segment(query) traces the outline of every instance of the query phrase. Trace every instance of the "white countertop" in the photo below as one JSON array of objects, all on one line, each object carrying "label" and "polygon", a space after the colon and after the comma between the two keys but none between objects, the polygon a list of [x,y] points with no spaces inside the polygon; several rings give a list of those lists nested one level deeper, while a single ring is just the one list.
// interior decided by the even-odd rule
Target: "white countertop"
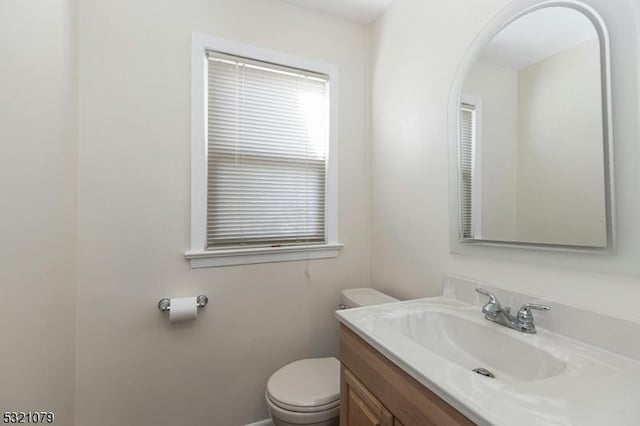
[{"label": "white countertop", "polygon": [[[640,361],[545,329],[539,329],[537,334],[525,334],[485,320],[479,307],[447,297],[438,297],[337,311],[336,315],[338,319],[393,362],[473,421],[481,425],[523,425],[640,426]],[[497,364],[511,363],[517,376],[491,379],[479,375],[452,359],[457,357],[430,350],[416,340],[416,323],[430,315],[440,315],[471,326],[472,334],[466,333],[473,342],[459,351],[478,349],[484,354],[477,359],[486,359],[495,352]],[[523,353],[523,347],[547,354],[563,366],[560,373],[540,373],[542,378],[519,376],[518,366]],[[458,347],[449,341],[445,332],[438,345],[453,351]],[[485,327],[489,335],[498,339],[485,344]],[[509,345],[488,346],[503,341],[514,342],[515,346]],[[413,314],[413,323],[402,319]],[[516,349],[517,356],[511,357],[511,351]],[[638,334],[627,338],[636,339]]]}]

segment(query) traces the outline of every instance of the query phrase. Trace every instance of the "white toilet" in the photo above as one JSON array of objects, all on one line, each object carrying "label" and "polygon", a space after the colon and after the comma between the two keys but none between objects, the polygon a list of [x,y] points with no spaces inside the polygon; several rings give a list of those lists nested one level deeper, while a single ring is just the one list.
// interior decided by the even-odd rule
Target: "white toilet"
[{"label": "white toilet", "polygon": [[[340,398],[340,363],[335,357],[298,360],[281,368],[272,375],[268,381],[265,396],[271,416],[275,426],[295,426],[299,425],[316,426],[338,426],[339,422]],[[342,292],[342,308],[352,308],[394,302],[398,300],[371,288],[348,289]]]}]

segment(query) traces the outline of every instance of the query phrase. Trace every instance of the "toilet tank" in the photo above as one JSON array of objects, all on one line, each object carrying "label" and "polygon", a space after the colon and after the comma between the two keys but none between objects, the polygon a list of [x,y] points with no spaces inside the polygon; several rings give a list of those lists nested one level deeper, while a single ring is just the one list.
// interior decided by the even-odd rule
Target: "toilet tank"
[{"label": "toilet tank", "polygon": [[347,289],[342,291],[342,302],[341,308],[351,308],[367,306],[393,302],[397,302],[398,300],[390,296],[371,288],[357,288],[353,289]]}]

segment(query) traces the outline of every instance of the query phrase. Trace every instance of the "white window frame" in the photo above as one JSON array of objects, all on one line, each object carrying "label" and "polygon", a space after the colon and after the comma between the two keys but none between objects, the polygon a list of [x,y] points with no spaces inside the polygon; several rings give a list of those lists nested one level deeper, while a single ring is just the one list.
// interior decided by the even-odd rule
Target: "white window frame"
[{"label": "white window frame", "polygon": [[[192,36],[191,153],[191,220],[190,247],[185,256],[191,263],[191,268],[199,268],[312,259],[331,258],[336,257],[343,245],[338,242],[337,230],[338,226],[337,189],[338,92],[339,80],[338,70],[336,66],[265,49],[250,45],[193,32]],[[325,243],[321,244],[275,247],[259,247],[207,250],[207,112],[207,81],[208,71],[206,55],[208,49],[228,54],[310,71],[329,76],[329,105],[330,109],[329,150],[327,162],[325,204]]]},{"label": "white window frame", "polygon": [[481,98],[472,95],[462,94],[460,101],[462,104],[466,104],[474,106],[475,115],[474,142],[473,156],[472,160],[473,164],[472,183],[472,225],[473,239],[482,239],[482,102]]}]

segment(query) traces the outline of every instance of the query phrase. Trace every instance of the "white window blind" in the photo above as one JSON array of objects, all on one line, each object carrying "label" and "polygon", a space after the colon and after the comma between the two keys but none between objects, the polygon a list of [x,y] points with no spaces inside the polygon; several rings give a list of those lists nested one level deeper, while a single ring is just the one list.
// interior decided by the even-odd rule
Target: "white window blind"
[{"label": "white window blind", "polygon": [[476,121],[476,107],[473,105],[462,103],[460,109],[460,127],[459,158],[460,176],[459,183],[460,205],[460,216],[463,238],[473,238],[473,189],[474,163],[473,158],[475,138]]},{"label": "white window blind", "polygon": [[296,69],[208,51],[208,110],[207,131],[208,135],[207,182],[207,247],[211,249],[234,247],[296,245],[326,242],[325,234],[326,176],[329,140],[329,97],[327,76]]}]

